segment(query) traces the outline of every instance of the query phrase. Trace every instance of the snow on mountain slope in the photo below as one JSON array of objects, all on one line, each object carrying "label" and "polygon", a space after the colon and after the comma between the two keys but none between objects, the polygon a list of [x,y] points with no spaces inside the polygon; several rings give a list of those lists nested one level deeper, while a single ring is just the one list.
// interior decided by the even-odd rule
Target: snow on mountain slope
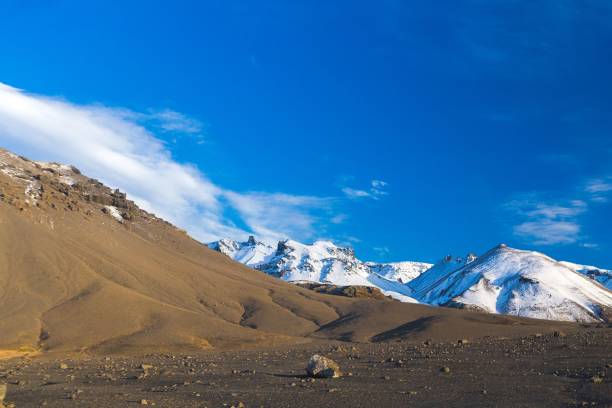
[{"label": "snow on mountain slope", "polygon": [[612,290],[612,271],[598,268],[593,266],[581,265],[569,262],[562,261],[560,263],[575,271],[584,275],[598,282],[607,288],[607,289]]},{"label": "snow on mountain slope", "polygon": [[472,308],[488,312],[552,320],[587,322],[607,320],[612,306],[612,292],[563,263],[554,260],[540,253],[513,249],[500,245],[477,258],[470,256],[459,261],[448,257],[407,284],[413,290],[412,296],[421,302],[436,305]]},{"label": "snow on mountain slope", "polygon": [[254,268],[267,261],[276,250],[273,246],[255,240],[255,238],[251,236],[247,242],[241,243],[228,239],[222,239],[208,245],[210,248],[222,253],[231,258],[250,267]]},{"label": "snow on mountain slope", "polygon": [[366,264],[370,269],[373,272],[389,280],[396,281],[405,284],[418,276],[433,266],[432,264],[420,262],[411,262],[399,262],[383,264],[368,262]]},{"label": "snow on mountain slope", "polygon": [[430,266],[430,264],[406,262],[390,264],[365,263],[356,258],[353,249],[336,246],[331,241],[318,241],[310,245],[303,244],[293,240],[279,241],[276,247],[256,240],[251,236],[248,241],[241,243],[228,239],[224,239],[209,244],[210,248],[221,252],[235,260],[262,271],[290,282],[310,282],[325,283],[340,286],[367,286],[379,288],[384,294],[405,302],[415,302],[410,295],[411,290],[401,282],[412,279]]}]

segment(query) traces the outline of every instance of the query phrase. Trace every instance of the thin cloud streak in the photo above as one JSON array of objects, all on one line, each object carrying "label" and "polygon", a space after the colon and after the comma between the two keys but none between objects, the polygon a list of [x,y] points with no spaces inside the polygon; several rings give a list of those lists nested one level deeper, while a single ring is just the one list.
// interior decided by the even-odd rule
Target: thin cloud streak
[{"label": "thin cloud streak", "polygon": [[546,246],[564,244],[573,244],[582,239],[581,232],[581,225],[578,219],[579,215],[587,211],[588,206],[583,200],[574,200],[564,203],[552,203],[544,201],[539,201],[536,196],[512,201],[505,205],[505,209],[513,213],[518,222],[513,228],[514,235],[523,240],[535,245],[542,245]]},{"label": "thin cloud streak", "polygon": [[389,185],[387,182],[380,180],[372,180],[370,183],[370,188],[366,190],[367,189],[357,189],[349,187],[342,187],[341,190],[346,197],[353,199],[368,198],[378,200],[382,197],[388,195],[388,192],[384,188]]}]

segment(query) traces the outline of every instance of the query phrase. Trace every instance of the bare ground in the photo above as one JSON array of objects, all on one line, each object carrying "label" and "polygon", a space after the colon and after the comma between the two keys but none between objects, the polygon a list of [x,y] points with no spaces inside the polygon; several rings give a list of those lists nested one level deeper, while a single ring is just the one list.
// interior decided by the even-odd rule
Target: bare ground
[{"label": "bare ground", "polygon": [[[8,383],[7,401],[19,407],[71,407],[115,407],[147,404],[164,407],[232,407],[293,407],[326,406],[351,407],[440,407],[498,406],[503,407],[612,407],[612,328],[580,328],[574,332],[506,338],[491,337],[466,343],[426,341],[413,344],[404,341],[388,343],[359,343],[319,342],[297,346],[241,351],[209,352],[185,355],[152,355],[141,357],[98,357],[85,355],[70,359],[59,359],[57,355],[0,362],[0,382]],[[337,379],[308,379],[304,369],[309,356],[320,353],[335,359],[344,371],[344,377]],[[141,364],[152,365],[143,371]]]}]

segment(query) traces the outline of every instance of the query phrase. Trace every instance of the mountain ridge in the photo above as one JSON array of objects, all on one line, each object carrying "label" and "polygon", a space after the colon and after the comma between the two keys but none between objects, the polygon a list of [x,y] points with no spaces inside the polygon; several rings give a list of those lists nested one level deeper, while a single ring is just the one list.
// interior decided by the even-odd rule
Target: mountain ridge
[{"label": "mountain ridge", "polygon": [[[607,321],[611,317],[608,310],[612,307],[612,294],[606,284],[610,285],[610,271],[566,262],[559,262],[541,253],[510,248],[503,244],[498,245],[479,257],[472,253],[462,257],[447,256],[435,264],[408,261],[384,264],[360,261],[352,248],[338,247],[330,241],[318,241],[308,245],[290,239],[278,242],[276,249],[272,245],[261,242],[251,236],[245,243],[226,239],[210,243],[209,247],[218,251],[233,259],[286,281],[301,284],[312,283],[336,286],[361,286],[379,289],[382,294],[403,302],[417,302],[430,305],[469,309],[499,314],[505,314],[546,319],[584,322]],[[507,277],[494,279],[494,284],[488,278],[468,272],[494,254],[505,253],[521,254],[515,259],[498,254],[496,258],[498,263],[489,269],[504,270]],[[557,279],[544,279],[545,284],[528,286],[531,275],[546,275],[545,270],[554,270]],[[536,264],[531,271],[521,265],[526,262]],[[498,298],[500,292],[509,297],[505,302]],[[546,302],[554,295],[559,298],[557,302]],[[506,285],[517,279],[521,284]],[[494,300],[504,305],[492,306]],[[560,282],[564,279],[567,285],[562,288]],[[532,296],[529,291],[542,292]],[[522,307],[517,306],[521,303],[527,303]]]}]

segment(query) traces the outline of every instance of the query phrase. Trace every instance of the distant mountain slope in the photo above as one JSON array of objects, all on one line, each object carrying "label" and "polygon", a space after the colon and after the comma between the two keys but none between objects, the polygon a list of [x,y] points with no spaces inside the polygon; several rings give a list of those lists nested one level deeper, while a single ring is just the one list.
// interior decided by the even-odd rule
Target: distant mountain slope
[{"label": "distant mountain slope", "polygon": [[311,245],[305,245],[292,240],[281,241],[275,247],[250,237],[248,241],[242,243],[226,239],[209,244],[210,248],[220,251],[231,258],[268,274],[290,282],[313,282],[338,286],[366,286],[380,289],[383,294],[404,302],[418,302],[431,305],[469,308],[490,313],[505,314],[553,320],[588,322],[608,319],[608,308],[612,307],[612,293],[604,287],[611,284],[610,271],[566,262],[558,262],[542,254],[534,252],[516,250],[502,246],[490,251],[480,258],[472,253],[463,258],[447,256],[434,265],[416,262],[403,262],[388,264],[377,264],[358,260],[352,249],[339,247],[328,241],[318,241]]},{"label": "distant mountain slope", "polygon": [[469,257],[460,262],[445,259],[409,283],[413,295],[417,300],[434,305],[464,307],[488,312],[553,320],[588,322],[610,319],[610,308],[612,308],[612,292],[564,264],[537,252],[517,250],[500,245],[477,259]]},{"label": "distant mountain slope", "polygon": [[430,267],[431,264],[416,262],[407,262],[383,264],[362,261],[357,259],[352,249],[337,246],[329,241],[318,241],[310,245],[303,244],[292,240],[280,241],[275,247],[271,245],[258,241],[253,236],[247,242],[238,242],[226,239],[211,243],[209,247],[223,253],[229,257],[246,265],[282,279],[289,282],[312,282],[342,286],[366,286],[378,288],[386,295],[405,302],[415,302],[410,296],[411,290],[402,282],[411,280]]},{"label": "distant mountain slope", "polygon": [[560,263],[571,269],[588,277],[598,282],[607,288],[607,289],[612,290],[612,271],[599,268],[592,266],[585,265],[581,265],[569,262],[562,261]]},{"label": "distant mountain slope", "polygon": [[371,341],[405,338],[413,342],[431,338],[450,340],[471,336],[494,335],[507,336],[549,331],[570,326],[558,323],[534,321],[394,302],[326,295],[303,289],[244,266],[208,248],[168,223],[140,209],[123,194],[83,175],[76,168],[54,163],[34,162],[0,149],[0,355],[27,350],[90,353],[147,353],[174,350],[189,352],[210,348],[238,348],[310,341],[314,338]]}]

